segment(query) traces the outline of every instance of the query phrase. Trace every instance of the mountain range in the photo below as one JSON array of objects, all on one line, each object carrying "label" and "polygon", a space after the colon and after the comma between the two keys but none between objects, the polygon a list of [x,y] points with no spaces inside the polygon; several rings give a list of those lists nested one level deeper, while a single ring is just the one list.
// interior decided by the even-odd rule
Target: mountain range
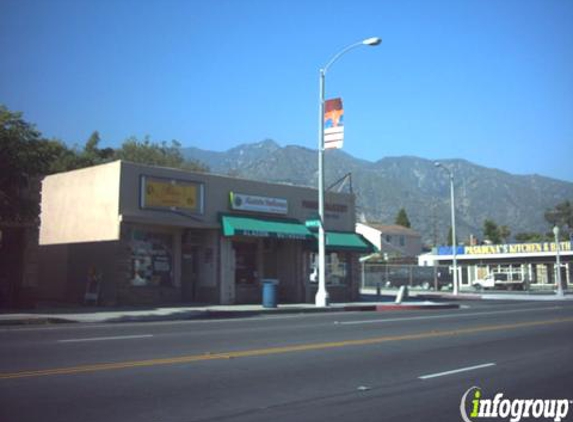
[{"label": "mountain range", "polygon": [[[448,174],[442,169],[437,168],[432,160],[410,156],[398,157],[386,157],[374,162],[356,158],[340,150],[326,151],[325,162],[325,186],[327,187],[351,173],[351,185],[347,183],[344,189],[352,189],[356,196],[357,217],[366,221],[392,225],[400,208],[405,208],[413,229],[419,232],[427,245],[446,244],[450,221],[450,184]],[[544,218],[544,211],[565,200],[573,200],[573,183],[536,175],[514,175],[500,170],[483,167],[461,159],[449,159],[439,161],[453,172],[456,209],[456,226],[458,239],[465,242],[471,234],[479,239],[483,238],[483,223],[486,218],[510,228],[512,235],[523,232],[547,233],[550,229]],[[315,150],[293,145],[282,147],[271,139],[256,143],[243,144],[223,152],[210,151],[192,147],[180,149],[186,160],[197,160],[207,165],[211,172],[250,179],[317,187],[317,154]]]}]

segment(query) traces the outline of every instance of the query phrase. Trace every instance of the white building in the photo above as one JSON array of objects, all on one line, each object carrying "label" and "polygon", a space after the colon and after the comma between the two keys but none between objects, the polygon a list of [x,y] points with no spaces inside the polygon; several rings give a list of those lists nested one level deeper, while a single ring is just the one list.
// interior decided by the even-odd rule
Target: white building
[{"label": "white building", "polygon": [[422,251],[422,246],[421,235],[412,229],[397,225],[385,225],[374,223],[356,223],[356,232],[360,234],[370,242],[377,247],[382,254],[386,254],[390,257],[417,257]]},{"label": "white building", "polygon": [[[556,260],[557,250],[555,241],[535,243],[486,245],[470,246],[458,246],[457,254],[458,274],[462,287],[469,287],[476,280],[485,278],[488,274],[501,272],[511,274],[514,279],[523,279],[531,289],[555,289],[557,271]],[[561,278],[564,286],[573,284],[573,278],[571,272],[573,264],[573,242],[560,242]],[[436,247],[433,252],[419,256],[419,266],[451,265],[453,260],[452,247]]]}]

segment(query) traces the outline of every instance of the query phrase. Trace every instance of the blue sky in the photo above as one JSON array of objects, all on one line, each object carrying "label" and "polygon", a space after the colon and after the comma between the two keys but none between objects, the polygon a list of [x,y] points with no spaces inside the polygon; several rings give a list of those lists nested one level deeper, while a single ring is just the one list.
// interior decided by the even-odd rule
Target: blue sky
[{"label": "blue sky", "polygon": [[459,158],[518,174],[540,174],[573,182],[573,0],[490,0],[414,1],[211,0],[163,1],[141,0],[0,0],[0,101],[14,111],[20,111],[47,136],[59,138],[70,144],[83,144],[93,130],[99,130],[105,146],[118,146],[126,137],[148,135],[155,140],[179,140],[183,145],[223,151],[239,144],[272,138],[282,145],[295,144],[316,149],[318,109],[318,70],[340,49],[363,38],[378,36],[384,40],[379,47],[362,47],[348,53],[328,71],[326,87],[327,97],[343,97],[345,110],[345,151],[355,156],[374,161],[386,156],[412,155],[432,159]]}]

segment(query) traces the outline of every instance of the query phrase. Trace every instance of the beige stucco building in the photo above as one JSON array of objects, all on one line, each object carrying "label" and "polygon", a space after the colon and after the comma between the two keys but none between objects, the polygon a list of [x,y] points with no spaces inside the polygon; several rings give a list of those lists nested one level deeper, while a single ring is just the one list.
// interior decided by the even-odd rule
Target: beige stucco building
[{"label": "beige stucco building", "polygon": [[390,257],[416,257],[422,253],[422,241],[419,233],[412,229],[397,225],[386,225],[375,223],[356,223],[356,232],[360,234],[375,246],[382,254],[386,254]]},{"label": "beige stucco building", "polygon": [[[317,193],[314,189],[244,180],[222,176],[115,161],[107,164],[49,176],[43,180],[40,237],[40,269],[39,298],[83,302],[87,290],[97,290],[100,304],[150,304],[186,302],[231,304],[238,303],[259,303],[261,299],[261,280],[278,279],[278,302],[313,302],[317,285],[310,280],[315,260],[316,236],[304,223],[317,216]],[[327,284],[332,301],[353,300],[358,296],[358,255],[369,251],[372,245],[355,232],[354,195],[329,193],[326,197],[327,261]]]}]

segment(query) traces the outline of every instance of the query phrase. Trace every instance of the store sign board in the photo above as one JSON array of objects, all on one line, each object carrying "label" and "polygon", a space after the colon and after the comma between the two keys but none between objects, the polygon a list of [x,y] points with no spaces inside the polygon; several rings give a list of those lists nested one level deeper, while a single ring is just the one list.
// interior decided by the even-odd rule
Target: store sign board
[{"label": "store sign board", "polygon": [[276,198],[242,194],[243,193],[230,192],[230,206],[232,210],[256,212],[280,215],[286,215],[288,212],[288,200],[281,198]]},{"label": "store sign board", "polygon": [[[483,245],[459,247],[457,253],[465,255],[484,255],[507,254],[524,254],[547,253],[547,252],[556,253],[556,246],[555,242],[539,242],[537,243],[503,244],[489,245]],[[561,252],[568,252],[573,250],[572,246],[572,242],[560,242],[559,244]],[[439,255],[450,255],[452,250],[451,247],[441,247],[437,249]]]},{"label": "store sign board", "polygon": [[148,209],[166,210],[184,212],[195,214],[203,214],[203,185],[199,183],[181,180],[157,178],[146,176],[142,176],[141,181],[141,191],[140,196],[141,208]]},{"label": "store sign board", "polygon": [[[346,213],[348,210],[348,205],[344,204],[334,203],[325,203],[324,207],[326,212],[342,213]],[[301,204],[303,208],[314,210],[318,210],[318,202],[311,200],[302,200]]]}]

